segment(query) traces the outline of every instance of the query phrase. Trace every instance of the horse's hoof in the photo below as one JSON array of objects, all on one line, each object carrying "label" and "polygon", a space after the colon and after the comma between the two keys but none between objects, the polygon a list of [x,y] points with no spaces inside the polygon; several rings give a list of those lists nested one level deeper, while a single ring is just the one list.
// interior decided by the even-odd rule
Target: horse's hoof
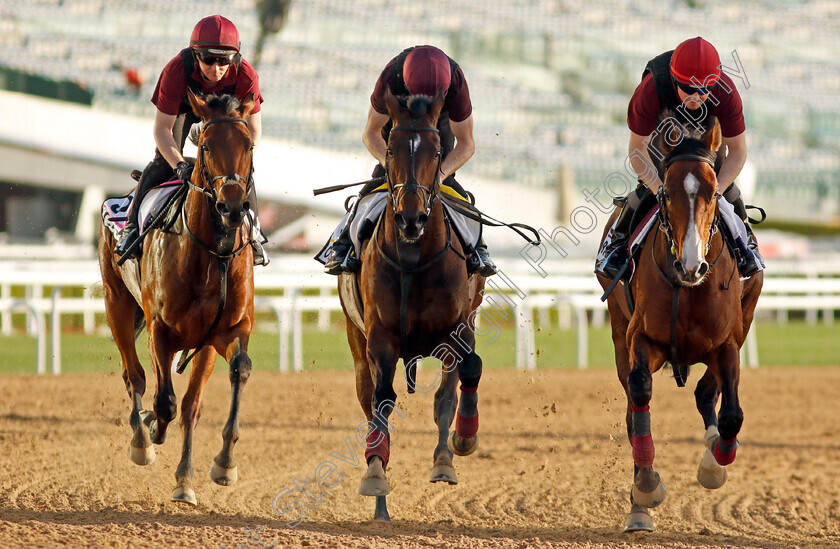
[{"label": "horse's hoof", "polygon": [[232,486],[238,479],[238,473],[237,466],[230,468],[225,468],[220,466],[214,461],[209,472],[210,478],[217,484],[224,486]]},{"label": "horse's hoof", "polygon": [[457,435],[456,431],[452,431],[447,442],[447,446],[452,453],[459,456],[468,456],[476,451],[478,444],[478,437],[477,435],[469,439],[465,439]]},{"label": "horse's hoof", "polygon": [[664,500],[666,496],[666,489],[665,484],[659,477],[658,473],[654,472],[657,483],[653,490],[646,492],[642,491],[635,483],[631,491],[631,495],[635,503],[640,506],[647,508],[652,508],[661,504]]},{"label": "horse's hoof", "polygon": [[387,496],[390,492],[390,487],[387,478],[380,478],[372,477],[370,478],[363,478],[360,485],[358,493],[364,496]]},{"label": "horse's hoof", "polygon": [[433,483],[438,482],[446,482],[453,486],[458,483],[457,473],[452,465],[444,464],[435,464],[432,468],[429,481]]},{"label": "horse's hoof", "polygon": [[714,457],[713,453],[707,448],[704,452],[699,465],[697,473],[697,479],[701,486],[708,489],[717,489],[723,486],[726,482],[728,478],[726,468],[718,464]]},{"label": "horse's hoof", "polygon": [[642,531],[653,532],[654,530],[652,518],[647,509],[637,504],[634,504],[629,514],[623,531],[626,532],[624,533]]},{"label": "horse's hoof", "polygon": [[156,456],[154,447],[150,445],[145,448],[138,448],[131,445],[130,444],[129,453],[130,460],[137,465],[144,466],[149,465],[155,461]]},{"label": "horse's hoof", "polygon": [[370,463],[367,470],[363,476],[359,489],[359,494],[366,496],[387,496],[390,492],[390,488],[381,459],[377,458],[373,458]]},{"label": "horse's hoof", "polygon": [[171,499],[171,501],[179,503],[185,503],[194,507],[197,506],[197,501],[194,490],[191,488],[183,486],[177,486],[173,492]]}]

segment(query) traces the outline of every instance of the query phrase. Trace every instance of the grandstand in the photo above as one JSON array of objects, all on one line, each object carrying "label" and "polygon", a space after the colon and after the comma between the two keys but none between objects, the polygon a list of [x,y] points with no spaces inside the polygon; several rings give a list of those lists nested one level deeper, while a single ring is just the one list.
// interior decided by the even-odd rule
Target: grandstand
[{"label": "grandstand", "polygon": [[[538,188],[555,188],[563,168],[571,169],[577,187],[598,187],[609,173],[622,170],[628,136],[624,121],[627,102],[648,59],[692,35],[703,35],[718,47],[724,65],[736,70],[735,51],[747,78],[734,78],[744,100],[750,158],[758,181],[752,201],[761,203],[777,218],[837,223],[840,217],[840,107],[835,98],[840,85],[840,64],[834,55],[840,45],[840,4],[833,0],[701,1],[697,9],[679,1],[466,0],[429,3],[388,0],[293,0],[285,28],[266,43],[259,69],[265,101],[263,118],[265,135],[324,149],[366,153],[360,139],[373,85],[384,63],[404,47],[418,43],[435,43],[451,54],[465,68],[475,106],[477,153],[462,171],[472,175]],[[243,54],[252,56],[259,28],[254,0],[168,2],[161,0],[5,0],[0,6],[0,45],[5,66],[81,83],[94,90],[94,108],[152,118],[155,110],[148,101],[161,68],[183,46],[196,19],[218,11],[236,22],[243,37]],[[135,68],[146,80],[137,94],[127,87],[124,68]]]}]

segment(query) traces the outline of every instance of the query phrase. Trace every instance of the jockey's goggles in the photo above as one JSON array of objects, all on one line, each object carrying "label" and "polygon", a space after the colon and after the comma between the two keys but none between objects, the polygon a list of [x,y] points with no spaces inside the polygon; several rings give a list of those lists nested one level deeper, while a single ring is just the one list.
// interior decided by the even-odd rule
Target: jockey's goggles
[{"label": "jockey's goggles", "polygon": [[226,66],[233,62],[236,55],[235,51],[211,49],[195,49],[194,51],[199,60],[206,65],[211,66],[217,63],[221,66]]},{"label": "jockey's goggles", "polygon": [[711,88],[701,87],[695,87],[688,84],[685,84],[679,81],[674,77],[673,80],[677,87],[687,94],[690,95],[699,94],[701,97],[710,93]]}]

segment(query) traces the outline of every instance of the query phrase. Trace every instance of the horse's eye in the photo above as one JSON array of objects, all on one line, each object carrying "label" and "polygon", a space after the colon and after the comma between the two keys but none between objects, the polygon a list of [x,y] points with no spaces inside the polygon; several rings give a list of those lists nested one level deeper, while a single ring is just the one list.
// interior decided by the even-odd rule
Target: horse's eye
[{"label": "horse's eye", "polygon": [[393,152],[392,149],[388,148],[386,151],[386,154],[389,156],[393,156]]}]

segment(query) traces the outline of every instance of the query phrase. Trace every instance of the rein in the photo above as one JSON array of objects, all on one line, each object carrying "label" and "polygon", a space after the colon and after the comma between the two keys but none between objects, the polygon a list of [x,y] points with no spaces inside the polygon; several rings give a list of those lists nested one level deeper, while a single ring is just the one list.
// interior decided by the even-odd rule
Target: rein
[{"label": "rein", "polygon": [[[228,253],[221,253],[212,249],[200,241],[196,235],[190,230],[187,218],[186,207],[181,207],[182,223],[190,239],[204,252],[216,257],[219,271],[220,287],[219,303],[216,315],[211,325],[191,353],[182,356],[176,368],[177,374],[182,374],[188,363],[205,344],[220,321],[225,307],[227,294],[227,277],[231,260],[238,256],[250,243],[250,239],[243,235],[241,237],[242,245]],[[247,196],[253,184],[253,154],[252,149],[249,174],[247,179],[236,173],[210,177],[204,157],[208,151],[202,144],[197,161],[200,169],[199,173],[204,181],[204,186],[198,186],[189,181],[189,190],[198,192],[207,197],[212,219],[213,215],[212,203],[218,202],[218,194],[212,185],[220,179],[226,179],[221,188],[229,185],[237,185],[241,182],[245,182],[245,192]],[[217,230],[219,226],[214,217],[214,233],[217,238],[217,245],[223,243],[227,240],[232,238],[231,248],[235,247],[236,234],[244,231],[244,223],[238,228],[220,236]],[[202,133],[213,124],[222,122],[247,124],[247,119],[235,117],[223,117],[207,121],[202,128]],[[254,223],[253,214],[248,210],[246,215],[252,227]]]}]

